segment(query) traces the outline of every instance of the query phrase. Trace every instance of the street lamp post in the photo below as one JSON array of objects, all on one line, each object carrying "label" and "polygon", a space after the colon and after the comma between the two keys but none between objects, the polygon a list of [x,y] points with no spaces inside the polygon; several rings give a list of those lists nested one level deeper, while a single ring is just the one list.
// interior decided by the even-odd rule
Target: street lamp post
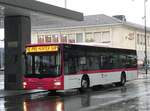
[{"label": "street lamp post", "polygon": [[[145,55],[144,62],[145,68],[146,78],[148,73],[148,69],[147,64],[148,66],[147,61],[147,28],[146,24],[147,26],[146,21],[147,23],[146,18],[146,4],[147,0],[144,0],[144,31],[145,45],[145,52],[144,50]],[[133,1],[135,0],[131,0]]]},{"label": "street lamp post", "polygon": [[147,0],[144,0],[144,33],[145,37],[144,35],[145,39],[145,68],[146,78],[147,76],[148,71],[147,66],[147,33],[146,20],[146,4]]},{"label": "street lamp post", "polygon": [[1,45],[0,46],[1,46],[5,47],[3,46],[4,44],[4,39],[0,39],[1,44],[0,42]]},{"label": "street lamp post", "polygon": [[[2,53],[0,51],[0,69],[1,69],[3,65],[2,64]],[[0,39],[0,42],[4,42],[4,39]]]},{"label": "street lamp post", "polygon": [[64,3],[66,9],[67,7],[67,0],[64,0]]}]

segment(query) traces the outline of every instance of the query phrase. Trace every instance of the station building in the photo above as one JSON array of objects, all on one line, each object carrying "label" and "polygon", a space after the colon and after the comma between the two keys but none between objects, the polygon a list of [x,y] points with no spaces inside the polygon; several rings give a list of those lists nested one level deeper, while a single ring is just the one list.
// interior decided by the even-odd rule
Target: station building
[{"label": "station building", "polygon": [[[119,15],[111,17],[103,14],[98,14],[100,15],[94,15],[84,16],[84,21],[66,21],[61,24],[53,25],[46,24],[43,26],[32,27],[32,35],[31,39],[32,43],[55,43],[59,42],[70,43],[87,43],[99,45],[104,44],[107,46],[111,47],[120,48],[133,49],[137,50],[138,60],[138,64],[141,65],[144,63],[144,59],[145,55],[144,50],[145,52],[145,35],[144,26],[137,24],[129,22],[126,20],[125,16],[121,15]],[[150,28],[147,28],[147,34],[146,32],[147,42],[147,52],[148,62],[150,65]]]}]

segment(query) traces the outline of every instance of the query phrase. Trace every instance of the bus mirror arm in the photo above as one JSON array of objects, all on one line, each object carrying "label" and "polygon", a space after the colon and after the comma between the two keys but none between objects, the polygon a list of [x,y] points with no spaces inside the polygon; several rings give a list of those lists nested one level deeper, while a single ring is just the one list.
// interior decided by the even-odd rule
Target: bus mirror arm
[{"label": "bus mirror arm", "polygon": [[22,52],[23,57],[26,59],[26,52],[24,52],[26,51]]},{"label": "bus mirror arm", "polygon": [[23,51],[22,54],[25,55],[26,55],[25,51]]}]

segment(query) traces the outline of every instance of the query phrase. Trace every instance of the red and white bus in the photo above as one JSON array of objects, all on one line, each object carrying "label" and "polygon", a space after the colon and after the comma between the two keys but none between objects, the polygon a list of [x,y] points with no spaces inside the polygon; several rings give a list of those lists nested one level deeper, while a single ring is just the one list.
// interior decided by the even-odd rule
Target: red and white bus
[{"label": "red and white bus", "polygon": [[76,88],[83,90],[87,89],[89,87],[106,84],[112,83],[116,83],[118,85],[124,85],[126,81],[136,79],[137,77],[137,59],[136,50],[122,49],[106,47],[94,46],[85,45],[77,44],[71,44],[59,43],[57,44],[27,45],[26,48],[26,73],[25,73],[23,85],[25,89],[41,89],[54,91],[59,90],[66,90]]}]

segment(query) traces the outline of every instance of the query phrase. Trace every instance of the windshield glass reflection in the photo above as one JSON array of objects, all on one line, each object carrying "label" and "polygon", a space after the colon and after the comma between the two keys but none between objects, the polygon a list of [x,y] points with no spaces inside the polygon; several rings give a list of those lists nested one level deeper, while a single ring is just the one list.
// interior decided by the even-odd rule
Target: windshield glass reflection
[{"label": "windshield glass reflection", "polygon": [[28,77],[45,76],[43,77],[52,76],[58,76],[60,73],[60,55],[57,53],[53,53],[55,54],[37,54],[39,55],[35,54],[27,55],[26,58],[26,76]]}]

